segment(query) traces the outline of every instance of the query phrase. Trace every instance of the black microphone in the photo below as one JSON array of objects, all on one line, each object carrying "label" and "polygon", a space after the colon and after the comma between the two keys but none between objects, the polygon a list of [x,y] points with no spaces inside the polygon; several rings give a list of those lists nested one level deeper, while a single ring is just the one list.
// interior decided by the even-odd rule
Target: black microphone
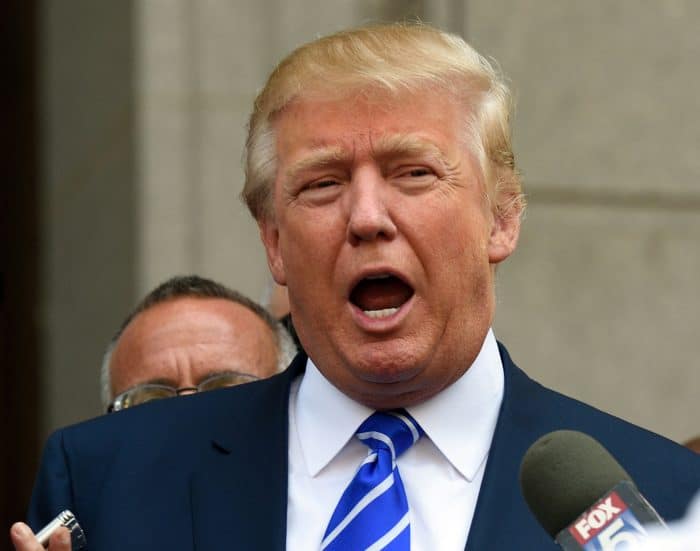
[{"label": "black microphone", "polygon": [[520,487],[526,502],[542,526],[565,551],[619,551],[644,540],[646,535],[645,525],[664,525],[663,520],[639,491],[631,477],[604,447],[592,437],[578,431],[560,430],[542,436],[526,452],[520,467]]}]

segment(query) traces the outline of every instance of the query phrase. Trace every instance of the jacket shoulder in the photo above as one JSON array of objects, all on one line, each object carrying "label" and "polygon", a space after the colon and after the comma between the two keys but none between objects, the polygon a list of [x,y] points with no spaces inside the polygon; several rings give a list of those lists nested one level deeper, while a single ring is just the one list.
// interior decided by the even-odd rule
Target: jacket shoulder
[{"label": "jacket shoulder", "polygon": [[[505,349],[500,345],[507,382],[502,413],[505,431],[520,429],[530,437],[530,441],[522,451],[523,455],[534,440],[551,431],[564,429],[575,430],[588,434],[600,442],[632,476],[642,492],[651,499],[651,495],[659,495],[659,499],[670,506],[669,515],[673,517],[680,516],[693,493],[700,488],[700,457],[689,450],[665,437],[544,386],[529,377],[513,363]],[[673,487],[677,490],[675,499]]]}]

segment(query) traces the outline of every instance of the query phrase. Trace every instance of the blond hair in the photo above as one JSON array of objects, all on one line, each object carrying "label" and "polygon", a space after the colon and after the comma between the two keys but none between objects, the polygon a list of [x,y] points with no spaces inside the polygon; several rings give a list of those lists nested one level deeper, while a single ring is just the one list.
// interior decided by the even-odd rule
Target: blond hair
[{"label": "blond hair", "polygon": [[248,136],[244,158],[246,181],[241,195],[255,219],[273,218],[272,197],[276,172],[274,117],[295,99],[346,97],[351,94],[377,89],[389,92],[433,90],[455,99],[465,107],[465,139],[479,163],[486,186],[486,192],[493,211],[500,217],[520,216],[525,207],[520,178],[515,166],[510,133],[511,95],[502,77],[487,60],[459,37],[422,24],[403,23],[351,29],[321,38],[297,48],[273,70],[265,86],[256,98],[248,127]]}]

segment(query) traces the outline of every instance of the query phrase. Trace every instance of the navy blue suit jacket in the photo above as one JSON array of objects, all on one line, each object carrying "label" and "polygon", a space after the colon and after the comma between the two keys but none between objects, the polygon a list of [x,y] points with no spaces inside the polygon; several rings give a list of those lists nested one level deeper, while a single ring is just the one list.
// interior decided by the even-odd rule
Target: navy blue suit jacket
[{"label": "navy blue suit jacket", "polygon": [[[90,550],[209,550],[219,549],[282,550],[286,546],[288,403],[290,381],[304,369],[306,357],[300,354],[286,372],[266,380],[228,389],[157,402],[96,419],[58,431],[48,440],[30,508],[29,523],[36,530],[64,508],[72,509],[84,529]],[[519,463],[532,442],[549,431],[563,428],[583,431],[600,441],[629,472],[647,498],[667,520],[681,517],[693,494],[700,488],[700,459],[677,444],[538,385],[517,368],[501,346],[505,375],[505,394],[467,544],[466,551],[558,549],[531,514],[520,493],[518,478]],[[309,542],[310,550],[319,543]]]}]

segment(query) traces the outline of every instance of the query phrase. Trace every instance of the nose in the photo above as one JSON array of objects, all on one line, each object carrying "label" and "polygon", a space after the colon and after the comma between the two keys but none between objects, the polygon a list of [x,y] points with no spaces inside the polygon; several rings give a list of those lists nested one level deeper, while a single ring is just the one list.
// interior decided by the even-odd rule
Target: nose
[{"label": "nose", "polygon": [[351,185],[351,192],[348,196],[348,241],[354,245],[364,241],[371,241],[382,238],[389,240],[396,236],[397,228],[387,207],[386,194],[386,187],[382,175],[373,169],[366,169],[357,172],[354,176]]}]

